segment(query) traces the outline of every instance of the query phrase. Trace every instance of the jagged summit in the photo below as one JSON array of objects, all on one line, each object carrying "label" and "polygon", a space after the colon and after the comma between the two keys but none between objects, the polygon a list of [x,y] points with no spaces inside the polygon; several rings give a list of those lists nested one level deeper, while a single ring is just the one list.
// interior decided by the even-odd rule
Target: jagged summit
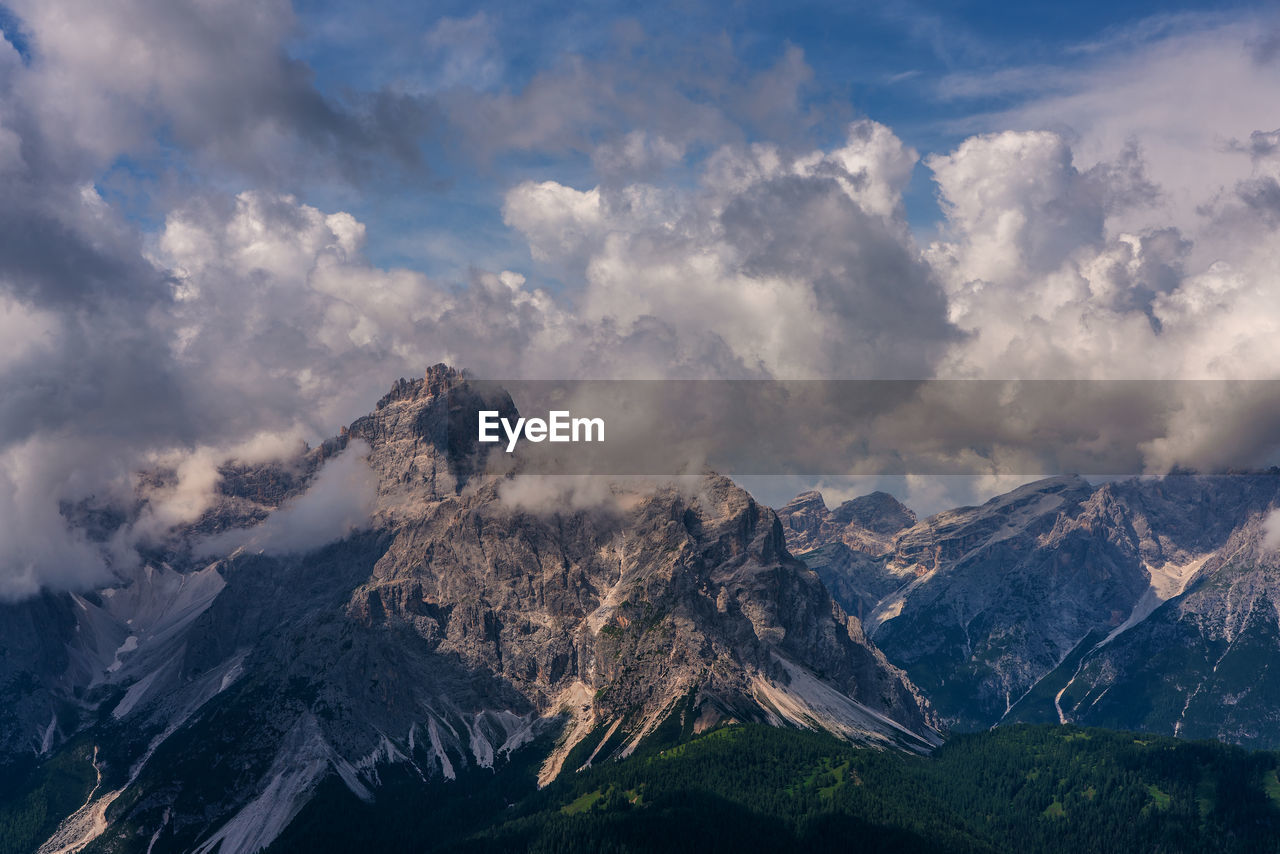
[{"label": "jagged summit", "polygon": [[463,373],[443,363],[438,363],[427,368],[422,379],[407,379],[402,377],[397,380],[375,406],[375,411],[382,409],[390,403],[403,400],[414,400],[425,397],[431,398],[451,391],[467,382]]},{"label": "jagged summit", "polygon": [[516,418],[517,411],[508,393],[489,384],[477,386],[463,373],[441,363],[427,369],[422,379],[399,379],[378,402],[373,412],[356,420],[344,431],[344,441],[363,440],[372,449],[368,461],[379,477],[379,491],[382,496],[437,497],[457,493],[486,468],[486,462],[493,447],[477,443],[477,412],[484,409],[498,410],[503,417]]},{"label": "jagged summit", "polygon": [[817,490],[807,490],[801,492],[781,509],[796,511],[810,509],[824,511],[828,509],[824,498],[821,492]]},{"label": "jagged summit", "polygon": [[777,511],[784,527],[788,547],[795,553],[807,551],[814,542],[829,535],[830,531],[830,512],[821,493],[814,489],[800,494]]}]

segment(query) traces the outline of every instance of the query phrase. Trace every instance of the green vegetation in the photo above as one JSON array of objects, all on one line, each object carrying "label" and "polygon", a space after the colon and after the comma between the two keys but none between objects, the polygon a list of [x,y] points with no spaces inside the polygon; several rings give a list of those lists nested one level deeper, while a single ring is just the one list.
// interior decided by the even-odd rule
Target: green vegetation
[{"label": "green vegetation", "polygon": [[0,854],[26,854],[34,850],[56,830],[62,819],[74,812],[82,805],[95,783],[97,775],[92,763],[93,747],[82,741],[75,741],[65,747],[47,761],[23,774],[6,779],[3,799],[0,803]]},{"label": "green vegetation", "polygon": [[561,813],[567,815],[574,815],[589,811],[600,800],[605,797],[605,793],[599,790],[596,790],[582,795],[570,803],[561,808]]},{"label": "green vegetation", "polygon": [[[580,772],[566,771],[550,787],[536,789],[536,769],[551,746],[548,736],[495,770],[464,767],[458,756],[459,780],[423,782],[408,765],[383,766],[376,803],[359,803],[336,777],[329,778],[269,851],[623,852],[844,850],[958,852],[1163,851],[1280,852],[1280,756],[1222,745],[1063,726],[1019,725],[953,738],[931,758],[854,747],[825,734],[753,725],[722,727],[695,736],[675,720],[625,761],[599,763]],[[82,748],[66,750],[31,772],[21,790],[11,789],[0,810],[0,851],[26,851],[84,799],[94,773]],[[597,746],[605,737],[600,731],[586,742]]]},{"label": "green vegetation", "polygon": [[1167,810],[1171,807],[1172,801],[1171,796],[1164,792],[1155,784],[1147,785],[1148,792],[1152,795],[1152,806],[1160,810]]},{"label": "green vegetation", "polygon": [[1267,795],[1277,807],[1280,807],[1280,778],[1274,768],[1266,773],[1264,780],[1264,788]]}]

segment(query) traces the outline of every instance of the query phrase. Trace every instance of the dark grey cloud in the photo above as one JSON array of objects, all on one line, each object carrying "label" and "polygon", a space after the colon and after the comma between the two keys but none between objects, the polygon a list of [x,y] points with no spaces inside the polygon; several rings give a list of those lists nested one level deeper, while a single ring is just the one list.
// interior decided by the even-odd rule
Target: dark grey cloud
[{"label": "dark grey cloud", "polygon": [[1271,158],[1280,153],[1280,129],[1267,132],[1259,131],[1252,132],[1247,141],[1231,140],[1227,146],[1228,150],[1246,153],[1255,161]]},{"label": "dark grey cloud", "polygon": [[[720,216],[726,243],[735,249],[743,274],[756,278],[801,279],[810,283],[818,313],[842,319],[832,333],[840,338],[826,342],[826,357],[809,368],[818,376],[914,377],[931,375],[936,359],[961,336],[946,318],[946,295],[916,249],[888,222],[861,209],[834,179],[820,174],[812,176],[783,175],[760,183],[728,202]],[[856,187],[859,176],[848,176]]]}]

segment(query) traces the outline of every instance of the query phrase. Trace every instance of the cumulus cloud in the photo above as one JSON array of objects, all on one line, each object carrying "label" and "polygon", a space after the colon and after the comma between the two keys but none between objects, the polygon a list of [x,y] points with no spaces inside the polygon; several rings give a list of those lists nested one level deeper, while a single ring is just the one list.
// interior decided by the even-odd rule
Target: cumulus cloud
[{"label": "cumulus cloud", "polygon": [[[1085,168],[1109,159],[1132,141],[1140,146],[1150,179],[1163,190],[1158,206],[1129,211],[1119,224],[1124,231],[1173,226],[1183,231],[1200,227],[1199,207],[1217,193],[1249,175],[1248,159],[1230,156],[1231,140],[1247,140],[1254,131],[1270,131],[1276,122],[1269,106],[1280,68],[1260,44],[1259,33],[1275,33],[1276,20],[1273,9],[1240,16],[1193,16],[1170,28],[1126,33],[1119,42],[1100,46],[1088,62],[1068,67],[1034,69],[1021,102],[1010,110],[966,120],[964,128],[994,130],[1050,130],[1074,137],[1075,158]],[[974,94],[995,91],[984,76],[971,81]]]},{"label": "cumulus cloud", "polygon": [[1263,520],[1262,529],[1263,535],[1261,543],[1262,548],[1267,551],[1273,551],[1280,550],[1280,509],[1272,509]]},{"label": "cumulus cloud", "polygon": [[1107,198],[1117,181],[1097,179],[1125,166],[1104,162],[1083,173],[1075,167],[1073,153],[1063,138],[1050,132],[1009,132],[972,138],[950,154],[929,159],[948,213],[944,239],[932,244],[928,255],[948,289],[950,317],[972,335],[952,350],[944,373],[957,376],[1001,376],[1071,378],[1264,378],[1274,374],[1269,366],[1275,315],[1262,307],[1272,287],[1273,239],[1274,229],[1256,221],[1205,267],[1195,262],[1197,240],[1220,238],[1219,222],[1229,208],[1191,234],[1169,226],[1132,232],[1115,229],[1115,203]]},{"label": "cumulus cloud", "polygon": [[917,156],[884,127],[865,120],[852,125],[842,147],[795,156],[768,145],[721,149],[709,162],[698,187],[687,190],[638,183],[581,190],[553,182],[524,183],[510,190],[503,211],[507,222],[527,237],[535,258],[549,262],[581,283],[580,317],[596,324],[611,324],[625,334],[653,318],[670,325],[679,339],[724,346],[747,374],[783,376],[901,377],[927,375],[947,342],[954,337],[941,288],[910,238],[901,214],[901,193]]}]

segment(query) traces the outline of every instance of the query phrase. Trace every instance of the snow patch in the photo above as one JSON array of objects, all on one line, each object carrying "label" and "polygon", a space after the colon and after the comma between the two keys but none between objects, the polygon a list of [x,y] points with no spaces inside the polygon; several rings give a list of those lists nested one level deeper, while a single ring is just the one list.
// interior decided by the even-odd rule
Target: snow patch
[{"label": "snow patch", "polygon": [[56,710],[52,714],[51,719],[43,734],[40,751],[40,755],[44,755],[50,752],[56,732],[57,722]]},{"label": "snow patch", "polygon": [[153,849],[161,834],[172,818],[172,808],[170,807],[165,809],[161,823],[151,837],[145,854],[152,854]]},{"label": "snow patch", "polygon": [[245,656],[242,654],[236,658],[221,678],[216,693],[220,694],[233,684],[244,672],[243,663]]},{"label": "snow patch", "polygon": [[125,640],[116,650],[114,660],[107,668],[107,673],[113,673],[119,670],[123,664],[121,656],[132,652],[138,648],[138,639],[137,635],[131,634]]}]

